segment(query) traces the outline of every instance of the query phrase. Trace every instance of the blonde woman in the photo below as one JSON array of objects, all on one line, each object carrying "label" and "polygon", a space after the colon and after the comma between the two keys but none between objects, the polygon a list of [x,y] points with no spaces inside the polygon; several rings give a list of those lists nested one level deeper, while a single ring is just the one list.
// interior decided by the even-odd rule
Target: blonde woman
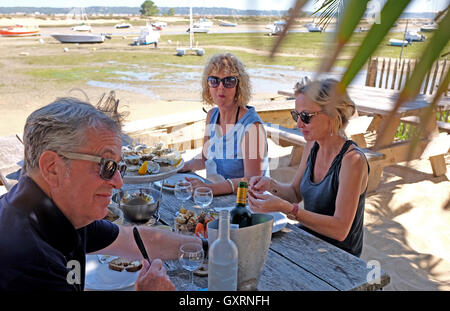
[{"label": "blonde woman", "polygon": [[214,183],[206,184],[195,178],[186,178],[196,188],[202,186],[210,187],[215,195],[232,193],[236,191],[239,180],[245,176],[248,180],[253,176],[260,176],[268,173],[267,144],[265,132],[262,126],[262,122],[254,108],[248,105],[251,95],[251,88],[249,76],[242,62],[234,55],[230,53],[212,55],[204,69],[202,79],[202,94],[203,102],[214,107],[207,112],[203,152],[185,163],[183,171],[194,171],[206,168],[207,178]]},{"label": "blonde woman", "polygon": [[[249,205],[254,212],[268,212],[279,211],[287,214],[289,218],[298,220],[301,228],[321,238],[354,255],[359,257],[362,252],[364,207],[368,180],[369,166],[364,154],[353,141],[347,139],[343,131],[349,119],[355,113],[355,106],[347,94],[339,95],[335,92],[337,81],[332,79],[327,79],[298,85],[296,92],[295,110],[291,111],[292,116],[307,142],[299,167],[291,184],[281,184],[272,179],[265,177],[255,177],[250,180],[250,187]],[[304,201],[304,209],[299,208],[298,202]]]}]

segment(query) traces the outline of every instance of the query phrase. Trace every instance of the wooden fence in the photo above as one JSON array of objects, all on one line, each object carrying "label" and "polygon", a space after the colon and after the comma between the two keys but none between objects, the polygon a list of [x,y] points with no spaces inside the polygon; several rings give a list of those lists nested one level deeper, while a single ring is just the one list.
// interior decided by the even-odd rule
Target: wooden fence
[{"label": "wooden fence", "polygon": [[[367,86],[397,90],[401,90],[407,80],[411,75],[418,60],[416,59],[405,59],[376,57],[370,59],[368,66],[365,85]],[[422,83],[419,94],[428,95],[433,95],[436,91],[442,80],[445,76],[450,67],[449,61],[446,59],[435,62]],[[403,139],[407,139],[411,133],[415,130],[411,122],[402,122],[399,127],[397,137]],[[450,122],[450,111],[441,111],[436,117],[441,130],[449,131],[449,125],[444,123]],[[448,96],[448,86],[445,95]]]},{"label": "wooden fence", "polygon": [[[404,59],[384,58],[378,57],[376,58],[372,58],[369,63],[366,78],[366,86],[391,89],[396,90],[400,90],[412,73],[418,60],[416,59]],[[422,83],[420,94],[429,95],[434,93],[450,66],[446,58],[435,62]],[[448,96],[448,89],[445,95]]]}]

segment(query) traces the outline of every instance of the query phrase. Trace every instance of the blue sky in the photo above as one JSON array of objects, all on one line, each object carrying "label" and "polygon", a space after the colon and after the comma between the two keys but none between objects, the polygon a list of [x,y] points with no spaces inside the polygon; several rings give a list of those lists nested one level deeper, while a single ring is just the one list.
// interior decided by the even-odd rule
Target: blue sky
[{"label": "blue sky", "polygon": [[[152,0],[157,6],[170,7],[189,6],[190,2],[193,7],[227,7],[239,9],[282,10],[288,9],[292,4],[294,0],[229,0],[225,2],[214,0]],[[62,0],[0,0],[0,6],[47,7],[70,7],[81,6],[85,7],[92,6],[116,6],[139,7],[145,0],[80,0],[76,1]],[[449,0],[413,0],[406,11],[409,12],[422,12],[442,10],[448,5]],[[312,10],[314,1],[310,0],[306,7],[307,10]],[[384,1],[382,0],[372,0],[375,1]]]}]

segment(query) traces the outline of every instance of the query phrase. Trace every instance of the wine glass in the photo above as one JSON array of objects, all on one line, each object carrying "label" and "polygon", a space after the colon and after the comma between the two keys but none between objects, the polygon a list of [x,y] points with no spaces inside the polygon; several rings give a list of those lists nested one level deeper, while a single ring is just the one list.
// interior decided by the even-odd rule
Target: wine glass
[{"label": "wine glass", "polygon": [[180,246],[178,257],[180,263],[184,269],[188,270],[190,275],[190,282],[181,287],[184,290],[197,290],[198,288],[193,281],[193,271],[197,270],[203,263],[204,257],[204,252],[201,244],[191,243],[187,243]]},{"label": "wine glass", "polygon": [[180,181],[175,184],[174,193],[177,199],[181,200],[182,201],[181,208],[185,207],[184,206],[184,201],[186,201],[190,199],[192,195],[192,189],[193,191],[192,185],[190,182],[186,181]]},{"label": "wine glass", "polygon": [[195,189],[193,198],[194,198],[195,203],[199,205],[204,209],[205,208],[211,204],[213,200],[213,196],[212,189],[208,187],[199,187]]}]

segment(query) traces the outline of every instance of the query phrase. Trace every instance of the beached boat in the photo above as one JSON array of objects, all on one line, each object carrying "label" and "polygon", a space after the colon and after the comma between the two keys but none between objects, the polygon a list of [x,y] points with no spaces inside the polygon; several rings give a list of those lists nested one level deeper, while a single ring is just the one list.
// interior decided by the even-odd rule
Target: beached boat
[{"label": "beached boat", "polygon": [[71,29],[74,31],[83,32],[89,32],[93,29],[92,28],[91,26],[86,24],[82,24],[82,25],[73,26]]},{"label": "beached boat", "polygon": [[405,35],[405,40],[411,42],[421,42],[426,40],[426,38],[424,35],[420,34],[416,31],[408,31]]},{"label": "beached boat", "polygon": [[121,24],[116,24],[114,27],[117,29],[130,28],[131,26],[131,24],[127,23],[119,23]]},{"label": "beached boat", "polygon": [[156,30],[163,30],[166,26],[167,28],[167,23],[165,22],[156,22],[151,24],[155,29]]},{"label": "beached boat", "polygon": [[225,22],[221,22],[223,23],[219,24],[219,26],[224,27],[237,27],[238,24],[237,23]]},{"label": "beached boat", "polygon": [[309,32],[322,32],[323,30],[324,29],[320,26],[314,23],[308,23],[310,24],[306,24],[305,26]]},{"label": "beached boat", "polygon": [[110,38],[103,34],[52,34],[51,36],[62,43],[103,43],[105,39],[106,38]]},{"label": "beached boat", "polygon": [[420,31],[423,32],[432,32],[436,30],[438,28],[436,23],[428,23],[430,24],[425,24],[421,26]]},{"label": "beached boat", "polygon": [[213,24],[212,22],[206,20],[206,18],[204,18],[199,21],[193,24],[192,27],[191,27],[187,29],[187,33],[188,31],[189,33],[191,28],[194,33],[207,33],[210,31]]},{"label": "beached boat", "polygon": [[189,43],[190,41],[189,47],[183,48],[176,47],[176,55],[178,56],[182,56],[186,54],[187,52],[192,51],[198,56],[203,56],[205,53],[204,49],[196,47],[193,47],[194,38],[194,34],[193,19],[192,8],[192,4],[190,4],[190,26],[188,30],[190,37]]},{"label": "beached boat", "polygon": [[[275,21],[269,28],[269,36],[276,35],[277,35],[281,34],[286,26],[286,21],[282,20],[278,20],[280,21]],[[267,28],[268,25],[266,25],[266,29]]]},{"label": "beached boat", "polygon": [[155,48],[157,47],[159,39],[160,39],[160,33],[154,30],[152,25],[147,24],[147,26],[141,28],[140,36],[134,39],[132,46],[133,45],[137,45],[137,46],[141,45],[145,45],[154,44]]},{"label": "beached boat", "polygon": [[389,40],[389,45],[392,46],[408,46],[406,45],[410,44],[410,42],[406,40],[392,39]]},{"label": "beached boat", "polygon": [[5,28],[0,29],[0,35],[3,36],[11,37],[16,36],[33,36],[40,35],[40,30],[38,26],[32,26],[14,25],[16,26],[12,26]]}]

